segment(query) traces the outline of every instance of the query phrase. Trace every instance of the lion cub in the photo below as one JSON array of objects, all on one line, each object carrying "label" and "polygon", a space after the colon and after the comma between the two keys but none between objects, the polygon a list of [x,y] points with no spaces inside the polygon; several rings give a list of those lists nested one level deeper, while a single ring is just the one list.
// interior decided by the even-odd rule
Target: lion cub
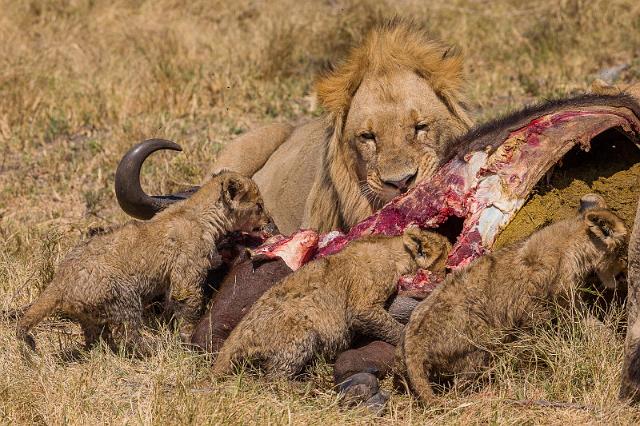
[{"label": "lion cub", "polygon": [[446,238],[438,234],[410,227],[403,235],[395,237],[372,236],[353,242],[339,253],[310,263],[284,279],[265,293],[232,332],[223,346],[213,367],[214,376],[231,373],[235,364],[245,360],[265,369],[269,375],[291,377],[299,373],[316,355],[331,358],[348,347],[353,333],[357,331],[394,344],[398,343],[403,327],[384,308],[385,303],[395,291],[398,278],[419,268],[443,269],[450,245]]},{"label": "lion cub", "polygon": [[35,342],[29,331],[45,317],[57,311],[78,321],[81,325],[87,347],[92,346],[101,335],[111,344],[111,332],[118,333],[126,349],[136,349],[140,341],[143,307],[151,300],[161,296],[173,308],[175,317],[183,319],[188,326],[197,319],[203,304],[202,284],[216,252],[216,242],[231,231],[255,231],[270,222],[257,187],[253,181],[236,173],[224,172],[213,177],[187,200],[170,206],[148,222],[131,222],[107,234],[95,237],[70,252],[61,264],[53,280],[18,322],[17,336],[35,349]]},{"label": "lion cub", "polygon": [[597,207],[586,209],[575,217],[555,223],[533,234],[528,238],[480,258],[462,270],[453,273],[425,300],[413,312],[397,351],[398,373],[407,377],[410,387],[425,403],[433,399],[432,381],[462,374],[473,376],[489,364],[492,342],[513,340],[508,333],[539,323],[548,322],[553,316],[554,304],[566,305],[571,302],[575,291],[589,274],[596,273],[605,284],[615,284],[615,276],[624,270],[624,263],[620,261],[624,256],[628,232],[622,220],[608,209]]}]

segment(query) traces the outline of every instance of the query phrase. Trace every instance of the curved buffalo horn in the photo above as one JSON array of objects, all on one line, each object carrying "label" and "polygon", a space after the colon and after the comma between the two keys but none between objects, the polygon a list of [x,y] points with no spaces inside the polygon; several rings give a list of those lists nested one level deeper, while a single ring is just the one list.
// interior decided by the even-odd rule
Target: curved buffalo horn
[{"label": "curved buffalo horn", "polygon": [[132,147],[122,158],[117,168],[115,178],[115,191],[118,202],[124,212],[133,217],[144,220],[150,219],[157,213],[176,201],[184,200],[197,191],[200,187],[193,187],[183,192],[169,195],[149,196],[143,190],[140,183],[140,173],[142,164],[150,154],[156,151],[165,149],[177,151],[183,151],[177,143],[162,139],[148,139]]}]

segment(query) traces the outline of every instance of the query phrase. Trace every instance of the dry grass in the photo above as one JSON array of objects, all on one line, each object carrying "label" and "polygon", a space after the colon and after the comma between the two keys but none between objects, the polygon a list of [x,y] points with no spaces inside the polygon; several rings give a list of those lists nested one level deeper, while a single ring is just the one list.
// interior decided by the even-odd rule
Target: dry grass
[{"label": "dry grass", "polygon": [[[307,98],[313,75],[343,54],[374,20],[399,13],[424,23],[435,36],[460,46],[467,54],[471,105],[483,119],[525,101],[584,89],[601,70],[627,64],[618,78],[622,81],[640,78],[640,3],[633,0],[541,0],[536,2],[467,0],[325,1],[151,1],[0,0],[0,287],[0,309],[21,305],[34,298],[49,279],[60,257],[91,228],[124,222],[113,197],[113,175],[118,158],[133,143],[153,135],[174,139],[185,147],[184,155],[159,154],[145,170],[145,185],[152,191],[167,191],[202,178],[220,146],[248,128],[276,120],[293,120],[316,113]],[[128,360],[98,348],[73,362],[61,353],[78,345],[77,330],[63,322],[48,322],[38,331],[42,356],[25,363],[18,353],[11,320],[0,320],[0,419],[7,423],[362,423],[376,421],[362,411],[341,411],[330,388],[329,367],[321,364],[306,382],[272,384],[245,377],[218,384],[207,380],[207,359],[182,350],[171,332],[161,331],[158,355],[146,360]],[[433,407],[421,408],[411,397],[393,396],[388,414],[377,422],[438,423],[638,423],[640,412],[617,403],[616,396],[622,353],[622,337],[612,331],[619,321],[613,313],[603,327],[575,320],[565,321],[560,333],[542,332],[502,354],[491,383],[475,394],[455,391]],[[524,406],[511,400],[541,399],[575,403],[575,407]]]}]

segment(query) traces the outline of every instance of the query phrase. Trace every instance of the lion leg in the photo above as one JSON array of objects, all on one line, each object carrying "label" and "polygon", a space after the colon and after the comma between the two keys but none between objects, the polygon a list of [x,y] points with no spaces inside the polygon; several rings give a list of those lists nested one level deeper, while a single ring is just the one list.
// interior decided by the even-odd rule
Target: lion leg
[{"label": "lion leg", "polygon": [[463,388],[472,384],[482,376],[483,372],[486,371],[490,364],[491,357],[490,353],[483,349],[473,349],[456,359],[450,360],[447,366],[447,375],[442,377],[447,381],[451,381],[450,383]]},{"label": "lion leg", "polygon": [[89,350],[94,347],[101,338],[113,349],[113,343],[108,325],[100,325],[93,322],[87,321],[83,321],[81,325],[82,330],[85,341],[85,349]]},{"label": "lion leg", "polygon": [[389,312],[382,307],[375,307],[367,311],[357,313],[354,328],[362,334],[380,339],[394,346],[398,344],[402,335],[403,325],[394,319]]},{"label": "lion leg", "polygon": [[205,278],[205,271],[201,270],[197,265],[185,264],[187,265],[175,265],[171,274],[170,303],[173,316],[178,320],[182,320],[181,328],[181,332],[187,336],[189,335],[199,318],[204,302],[204,297],[202,285]]},{"label": "lion leg", "polygon": [[253,332],[248,335],[232,334],[222,348],[213,366],[212,373],[215,378],[232,373],[235,365],[246,361],[254,368],[261,368],[267,377],[274,378],[286,378],[291,379],[303,371],[306,366],[314,359],[316,353],[322,352],[322,343],[317,333],[305,333],[298,330],[290,330],[280,339],[266,339],[264,330],[259,330],[252,336]]},{"label": "lion leg", "polygon": [[126,354],[140,356],[148,356],[151,352],[151,347],[150,342],[146,341],[142,335],[141,330],[143,324],[141,315],[139,316],[133,316],[121,322],[117,327],[119,334],[118,347],[126,353]]},{"label": "lion leg", "polygon": [[272,349],[272,353],[264,359],[263,364],[268,377],[285,377],[291,379],[302,372],[313,360],[316,353],[321,352],[321,345],[317,333],[310,333],[297,336],[290,340],[282,347],[277,347]]},{"label": "lion leg", "polygon": [[212,169],[211,174],[215,174],[225,169],[237,172],[245,176],[250,177],[254,174],[266,163],[269,158],[283,142],[287,139],[294,129],[292,125],[285,123],[274,123],[248,132],[223,147],[218,156]]},{"label": "lion leg", "polygon": [[116,340],[111,346],[115,349],[119,349],[130,355],[147,356],[151,351],[151,345],[146,342],[141,333],[143,325],[143,306],[140,297],[132,292],[124,292],[117,304],[106,307],[106,313],[109,319],[106,322],[106,327],[115,334]]},{"label": "lion leg", "polygon": [[421,354],[415,359],[406,359],[406,374],[411,390],[424,404],[429,404],[433,401],[435,397],[432,386],[429,379],[429,375],[431,370],[431,366],[427,359],[427,354]]}]

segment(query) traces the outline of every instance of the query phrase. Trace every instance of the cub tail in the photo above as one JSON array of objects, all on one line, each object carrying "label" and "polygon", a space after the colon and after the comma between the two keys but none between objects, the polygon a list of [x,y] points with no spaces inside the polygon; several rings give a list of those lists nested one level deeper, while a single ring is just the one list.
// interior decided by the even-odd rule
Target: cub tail
[{"label": "cub tail", "polygon": [[35,341],[33,337],[30,333],[31,329],[39,323],[45,318],[53,313],[59,305],[60,301],[59,297],[53,289],[54,285],[49,285],[35,302],[30,306],[19,320],[17,326],[16,335],[18,339],[26,343],[31,349],[35,351]]}]

